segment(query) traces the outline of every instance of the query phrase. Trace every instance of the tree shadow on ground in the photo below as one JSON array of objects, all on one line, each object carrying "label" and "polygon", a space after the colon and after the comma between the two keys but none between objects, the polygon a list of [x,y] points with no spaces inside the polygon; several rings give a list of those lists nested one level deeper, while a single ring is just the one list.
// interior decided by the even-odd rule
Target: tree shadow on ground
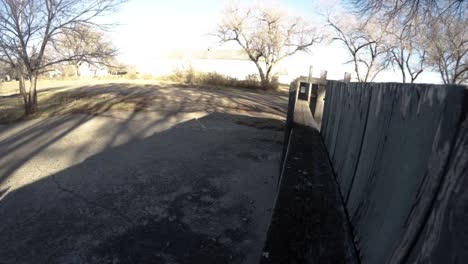
[{"label": "tree shadow on ground", "polygon": [[[270,216],[268,211],[273,203],[281,145],[276,142],[282,122],[278,120],[214,113],[202,118],[181,123],[169,129],[145,138],[137,138],[126,144],[108,148],[76,165],[9,192],[3,191],[0,207],[0,263],[245,263],[254,263],[262,247],[263,232],[267,230]],[[33,135],[28,135],[27,130],[16,134],[16,138],[10,138],[13,147],[19,147],[28,136],[34,138],[49,132],[48,126],[60,126],[65,120],[60,119],[48,125],[38,124]],[[84,120],[69,121],[72,129]],[[65,127],[63,132],[53,137],[52,142],[67,132]],[[14,166],[21,166],[22,160]],[[39,146],[37,152],[45,146]]]},{"label": "tree shadow on ground", "polygon": [[[41,112],[45,112],[52,116],[59,116],[55,119],[46,119],[31,126],[24,127],[0,141],[0,145],[5,146],[0,151],[4,157],[0,159],[0,184],[4,181],[15,171],[42,151],[84,124],[92,120],[94,116],[107,115],[115,110],[121,109],[128,113],[120,127],[109,132],[113,134],[108,143],[109,147],[124,129],[131,124],[138,112],[157,112],[162,113],[162,118],[150,123],[135,137],[139,138],[147,129],[161,124],[183,113],[197,112],[239,114],[262,116],[267,115],[284,117],[285,99],[279,96],[266,95],[232,89],[206,89],[183,87],[148,85],[137,85],[116,83],[85,86],[56,92],[40,102]],[[0,133],[6,133],[14,126],[0,126]],[[27,149],[27,154],[14,155],[17,151]],[[78,113],[87,115],[77,118],[69,113]],[[63,89],[63,86],[51,89]],[[83,145],[82,152],[87,148]]]},{"label": "tree shadow on ground", "polygon": [[[110,110],[145,111],[170,111],[184,106],[185,111],[225,112],[234,114],[238,111],[256,113],[260,112],[275,115],[284,116],[286,107],[284,97],[276,95],[225,88],[210,88],[171,86],[164,86],[152,84],[110,83],[108,84],[86,85],[74,88],[66,89],[62,87],[50,88],[39,90],[39,113],[26,118],[34,118],[40,116],[48,116],[61,115],[69,113],[80,113],[94,115],[102,114]],[[7,97],[2,104],[14,106],[4,110],[9,123],[22,116],[18,114],[21,110],[20,95]],[[15,104],[11,102],[13,100],[19,101]]]}]

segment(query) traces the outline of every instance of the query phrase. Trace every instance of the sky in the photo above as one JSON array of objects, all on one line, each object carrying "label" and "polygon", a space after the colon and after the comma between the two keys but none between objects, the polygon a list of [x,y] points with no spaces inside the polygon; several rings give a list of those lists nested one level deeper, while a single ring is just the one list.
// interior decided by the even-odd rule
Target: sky
[{"label": "sky", "polygon": [[[171,0],[167,1],[157,0],[130,0],[120,8],[118,12],[105,19],[119,24],[108,33],[109,37],[119,51],[119,60],[125,63],[135,65],[141,72],[150,72],[154,66],[152,62],[174,51],[187,50],[226,49],[236,49],[235,44],[221,46],[210,37],[209,33],[214,31],[219,20],[223,9],[229,2],[221,0]],[[337,43],[325,43],[313,47],[310,54],[298,54],[288,60],[287,64],[290,74],[307,75],[310,64],[314,69],[314,76],[318,76],[321,70],[327,70],[329,79],[341,79],[345,71],[352,72],[352,66],[342,64],[349,59],[345,49]],[[319,26],[324,24],[323,17],[319,14],[323,14],[330,10],[341,10],[341,6],[338,0],[280,0],[260,1],[255,2],[273,4],[287,10],[290,15],[301,16]],[[391,70],[381,74],[376,81],[400,81],[400,76]],[[440,82],[438,76],[433,73],[423,73],[420,78],[420,82],[436,83]],[[254,1],[242,1],[246,4]]]}]

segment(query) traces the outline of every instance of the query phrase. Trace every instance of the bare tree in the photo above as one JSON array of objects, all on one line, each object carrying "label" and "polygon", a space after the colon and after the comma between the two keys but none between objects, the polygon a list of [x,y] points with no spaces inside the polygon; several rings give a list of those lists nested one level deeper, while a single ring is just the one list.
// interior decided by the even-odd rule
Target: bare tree
[{"label": "bare tree", "polygon": [[376,20],[393,26],[389,32],[390,45],[388,51],[390,55],[392,64],[399,69],[402,74],[403,83],[408,75],[414,81],[425,68],[429,66],[439,72],[444,83],[466,83],[468,78],[467,67],[467,56],[468,0],[422,0],[418,1],[410,0],[354,0],[353,4],[356,6],[363,20]]},{"label": "bare tree", "polygon": [[370,82],[374,80],[380,72],[388,66],[388,61],[386,58],[387,50],[383,40],[385,33],[382,25],[378,23],[351,23],[348,20],[346,25],[339,25],[328,18],[328,24],[335,32],[334,37],[332,37],[332,41],[337,41],[342,43],[346,48],[351,58],[351,59],[345,63],[352,63],[359,82]]},{"label": "bare tree", "polygon": [[440,73],[442,79],[445,84],[466,84],[468,80],[468,18],[466,17],[454,20],[453,17],[441,18],[439,17],[427,25],[427,33],[425,43],[427,47],[428,57],[428,63],[436,70]]},{"label": "bare tree", "polygon": [[238,6],[232,6],[225,9],[223,16],[224,18],[219,25],[215,35],[221,43],[233,41],[239,44],[247,54],[249,58],[257,67],[263,88],[267,88],[271,87],[271,79],[274,73],[274,67],[282,60],[300,51],[309,51],[310,46],[320,41],[321,37],[314,28],[299,17],[291,17],[280,10],[261,7],[255,7],[241,8]]},{"label": "bare tree", "polygon": [[354,0],[353,3],[362,15],[367,15],[372,17],[379,16],[388,21],[396,18],[400,19],[406,23],[408,23],[416,19],[420,19],[425,20],[425,18],[437,16],[462,17],[466,16],[468,9],[468,1],[464,0],[397,0],[399,1],[391,0]]},{"label": "bare tree", "polygon": [[74,29],[70,30],[68,29],[64,30],[60,37],[56,40],[51,41],[51,49],[54,49],[50,53],[62,58],[69,58],[71,59],[67,62],[74,67],[76,77],[80,76],[79,67],[84,63],[94,66],[101,65],[112,67],[113,66],[111,61],[115,58],[117,51],[110,42],[106,40],[104,34],[94,28],[82,25],[77,25]]},{"label": "bare tree", "polygon": [[421,43],[421,32],[419,32],[418,28],[409,23],[402,23],[399,21],[393,21],[392,25],[388,28],[385,40],[386,40],[387,48],[392,65],[400,70],[402,77],[402,82],[406,83],[408,78],[411,83],[412,83],[419,77],[426,67],[426,55],[427,53]]},{"label": "bare tree", "polygon": [[49,67],[56,64],[65,62],[77,58],[76,54],[69,56],[61,56],[46,54],[46,50],[64,34],[68,31],[73,31],[80,25],[91,27],[97,27],[101,26],[94,20],[97,17],[106,15],[116,10],[114,9],[125,0],[0,0],[0,46],[6,58],[17,68],[20,81],[20,90],[24,91],[25,103],[25,114],[31,114],[37,111],[37,77]]},{"label": "bare tree", "polygon": [[[0,60],[4,63],[8,65],[14,70],[18,80],[19,80],[19,92],[23,99],[23,104],[24,102],[25,110],[28,103],[28,96],[25,89],[24,81],[24,77],[22,65],[15,54],[11,54],[11,50],[10,52],[11,47],[9,47],[6,43],[0,42]],[[1,37],[0,35],[0,41],[1,39],[2,35]]]}]

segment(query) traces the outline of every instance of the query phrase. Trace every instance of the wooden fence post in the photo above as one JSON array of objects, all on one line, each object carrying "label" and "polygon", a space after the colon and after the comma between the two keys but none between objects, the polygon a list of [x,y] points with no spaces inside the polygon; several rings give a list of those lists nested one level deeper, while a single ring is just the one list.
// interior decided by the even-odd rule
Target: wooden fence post
[{"label": "wooden fence post", "polygon": [[327,71],[326,70],[322,70],[321,72],[320,79],[322,80],[326,80],[327,78]]},{"label": "wooden fence post", "polygon": [[347,72],[345,72],[344,75],[344,82],[350,82],[351,78],[351,73]]},{"label": "wooden fence post", "polygon": [[311,83],[312,79],[313,70],[313,66],[311,65],[309,68],[308,82]]}]

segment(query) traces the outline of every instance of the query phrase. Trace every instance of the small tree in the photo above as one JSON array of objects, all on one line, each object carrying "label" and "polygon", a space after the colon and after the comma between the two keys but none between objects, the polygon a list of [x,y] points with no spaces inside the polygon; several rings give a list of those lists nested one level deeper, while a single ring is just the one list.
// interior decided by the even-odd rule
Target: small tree
[{"label": "small tree", "polygon": [[232,6],[225,9],[223,19],[219,25],[215,35],[220,42],[224,43],[232,41],[240,45],[257,68],[260,76],[262,87],[267,88],[272,88],[271,82],[274,71],[274,67],[282,60],[300,51],[309,51],[310,46],[320,41],[321,37],[314,28],[299,17],[291,17],[281,10],[262,7],[255,7],[241,8],[238,6]]},{"label": "small tree", "polygon": [[400,71],[402,76],[402,82],[406,83],[408,79],[412,83],[419,77],[426,67],[426,53],[427,53],[422,45],[422,39],[420,29],[409,23],[404,23],[395,20],[388,29],[385,40],[387,45],[387,48],[392,65]]},{"label": "small tree", "polygon": [[439,72],[444,83],[464,83],[468,80],[467,63],[467,33],[468,1],[460,0],[445,0],[441,1],[429,0],[403,0],[399,1],[389,0],[356,0],[352,2],[363,20],[377,20],[383,23],[397,26],[390,30],[390,40],[389,53],[392,63],[399,68],[402,73],[403,82],[406,81],[406,74],[410,75],[412,83],[425,68],[429,66]]},{"label": "small tree", "polygon": [[466,25],[468,24],[468,19],[467,17],[456,19],[452,17],[443,18],[439,17],[428,24],[425,42],[428,54],[428,64],[440,73],[442,79],[445,84],[465,84],[468,80],[468,29]]},{"label": "small tree", "polygon": [[345,63],[352,63],[359,82],[369,82],[374,80],[380,72],[388,66],[387,51],[384,41],[385,32],[381,24],[370,21],[366,23],[361,23],[357,21],[351,22],[351,19],[346,19],[347,23],[346,25],[339,25],[333,22],[328,17],[328,25],[332,28],[335,33],[331,41],[337,41],[342,43],[346,48],[351,58],[351,59]]},{"label": "small tree", "polygon": [[[24,78],[22,66],[19,60],[16,55],[11,53],[10,49],[12,49],[11,47],[7,46],[7,44],[3,42],[0,42],[0,60],[11,68],[19,82],[19,92],[22,97],[24,105],[26,112],[26,107],[28,103],[28,95],[26,92],[24,82]],[[0,39],[2,38],[1,36]]]},{"label": "small tree", "polygon": [[57,43],[61,36],[68,32],[76,30],[79,26],[100,27],[94,19],[114,11],[117,6],[125,0],[0,0],[0,48],[9,62],[17,68],[20,88],[24,97],[26,114],[31,114],[37,111],[37,77],[53,65],[73,60],[83,54],[74,54],[70,56],[55,56],[58,54],[47,54],[46,51],[53,43]]},{"label": "small tree", "polygon": [[111,62],[116,55],[117,51],[110,42],[106,41],[103,33],[93,28],[82,25],[78,25],[73,30],[65,29],[56,42],[51,43],[53,50],[51,53],[63,58],[71,58],[68,62],[70,65],[74,67],[75,73],[75,77],[80,77],[79,68],[83,63],[87,63],[90,65],[98,65],[113,66]]}]

